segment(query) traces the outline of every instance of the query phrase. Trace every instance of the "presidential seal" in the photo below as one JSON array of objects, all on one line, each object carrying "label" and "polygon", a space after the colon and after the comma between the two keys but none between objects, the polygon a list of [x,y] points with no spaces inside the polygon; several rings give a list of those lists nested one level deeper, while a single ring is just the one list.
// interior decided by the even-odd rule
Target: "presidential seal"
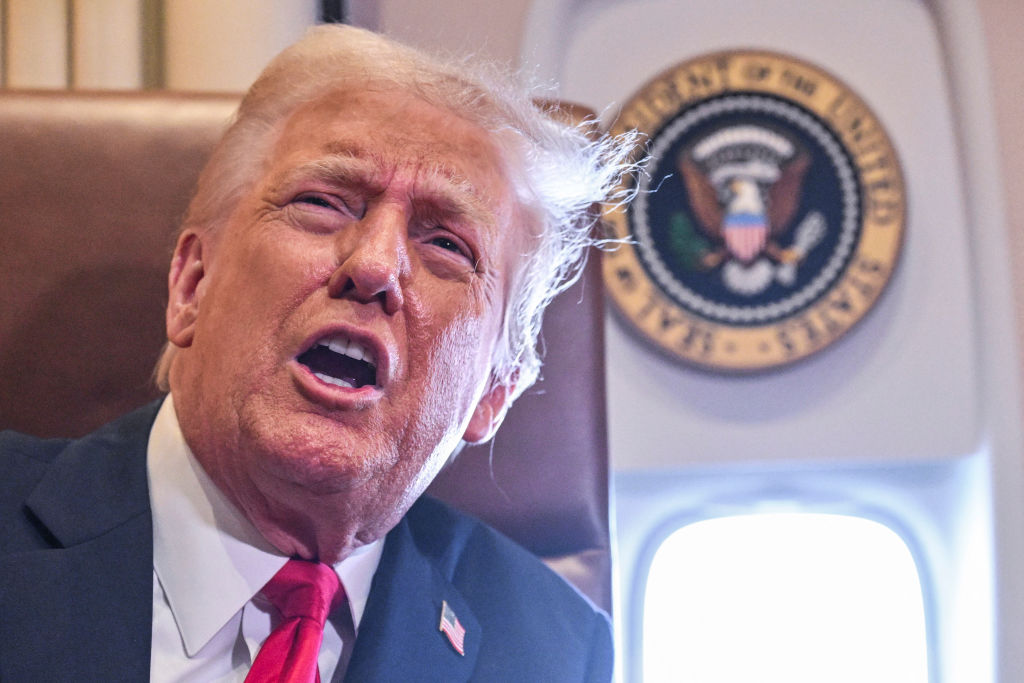
[{"label": "presidential seal", "polygon": [[648,173],[635,181],[636,198],[627,209],[611,209],[605,217],[615,235],[630,242],[604,255],[604,278],[615,305],[641,334],[674,357],[705,368],[730,371],[757,371],[791,363],[825,348],[855,325],[872,308],[892,275],[902,243],[905,219],[904,183],[896,154],[886,132],[863,100],[835,78],[815,66],[787,56],[768,52],[734,51],[708,55],[682,63],[652,80],[625,106],[613,130],[638,129],[649,137],[644,152],[651,156]]}]

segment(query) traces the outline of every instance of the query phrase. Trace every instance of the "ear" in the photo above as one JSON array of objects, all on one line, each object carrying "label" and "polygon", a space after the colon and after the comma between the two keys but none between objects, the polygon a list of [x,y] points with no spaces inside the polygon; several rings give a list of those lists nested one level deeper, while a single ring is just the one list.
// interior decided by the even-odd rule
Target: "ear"
[{"label": "ear", "polygon": [[476,407],[463,436],[463,440],[469,443],[480,443],[489,440],[497,430],[504,418],[508,408],[511,404],[510,397],[514,390],[514,386],[498,385],[488,390],[479,401]]},{"label": "ear", "polygon": [[190,346],[193,340],[202,292],[205,286],[205,269],[203,259],[203,245],[201,235],[191,230],[186,230],[180,235],[173,255],[168,277],[169,298],[166,314],[167,339],[176,346],[183,348]]}]

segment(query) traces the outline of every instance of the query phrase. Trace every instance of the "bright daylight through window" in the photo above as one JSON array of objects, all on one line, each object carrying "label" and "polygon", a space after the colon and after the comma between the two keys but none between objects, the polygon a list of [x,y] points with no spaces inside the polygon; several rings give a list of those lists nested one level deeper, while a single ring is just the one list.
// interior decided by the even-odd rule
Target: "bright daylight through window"
[{"label": "bright daylight through window", "polygon": [[926,627],[921,585],[912,555],[903,540],[886,526],[863,518],[830,514],[774,513],[717,518],[686,525],[669,536],[658,549],[651,564],[644,603],[643,632],[644,683],[688,682],[697,683],[821,683],[926,683],[928,679]]}]

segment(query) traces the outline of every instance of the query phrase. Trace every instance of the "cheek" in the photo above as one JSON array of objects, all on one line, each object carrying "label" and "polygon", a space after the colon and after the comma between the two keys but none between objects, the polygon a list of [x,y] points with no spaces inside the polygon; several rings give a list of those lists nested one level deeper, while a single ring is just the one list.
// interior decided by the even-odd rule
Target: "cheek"
[{"label": "cheek", "polygon": [[246,260],[238,265],[235,271],[244,273],[250,295],[274,305],[292,308],[308,297],[310,293],[325,284],[336,266],[336,260],[329,240],[289,230],[279,230],[265,229],[260,240],[242,255]]},{"label": "cheek", "polygon": [[461,298],[451,297],[446,301],[459,301],[462,305],[452,305],[445,310],[444,322],[434,326],[437,331],[435,337],[426,347],[431,349],[432,367],[437,368],[433,382],[437,392],[457,401],[464,415],[474,407],[489,379],[494,349],[499,332],[504,297],[500,294],[500,279],[494,278],[473,289]]},{"label": "cheek", "polygon": [[263,240],[253,240],[232,252],[231,262],[222,264],[225,276],[222,282],[215,282],[218,296],[215,305],[229,321],[235,321],[236,331],[247,337],[254,337],[253,330],[277,330],[291,312],[329,277],[330,251],[317,244],[307,244],[295,239],[270,239],[271,235],[265,235]]},{"label": "cheek", "polygon": [[412,371],[416,373],[418,368],[423,381],[427,384],[424,391],[432,403],[452,406],[462,414],[472,407],[487,378],[494,335],[485,323],[486,318],[463,311],[444,316],[444,321],[435,319],[432,325],[429,321],[410,334]]}]

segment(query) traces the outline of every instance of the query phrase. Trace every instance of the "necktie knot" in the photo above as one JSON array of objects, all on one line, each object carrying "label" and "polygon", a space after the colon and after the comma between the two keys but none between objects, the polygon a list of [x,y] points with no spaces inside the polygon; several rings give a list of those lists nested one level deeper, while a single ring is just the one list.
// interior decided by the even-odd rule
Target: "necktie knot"
[{"label": "necktie knot", "polygon": [[288,561],[263,588],[262,593],[279,611],[285,619],[296,617],[310,618],[322,627],[339,592],[340,584],[336,572],[330,567],[322,563],[293,559]]},{"label": "necktie knot", "polygon": [[282,620],[263,644],[246,679],[246,683],[311,683],[320,681],[317,658],[322,640],[324,624],[333,605],[345,598],[337,575],[332,568],[321,563],[292,559],[263,587],[262,594],[282,613]]}]

